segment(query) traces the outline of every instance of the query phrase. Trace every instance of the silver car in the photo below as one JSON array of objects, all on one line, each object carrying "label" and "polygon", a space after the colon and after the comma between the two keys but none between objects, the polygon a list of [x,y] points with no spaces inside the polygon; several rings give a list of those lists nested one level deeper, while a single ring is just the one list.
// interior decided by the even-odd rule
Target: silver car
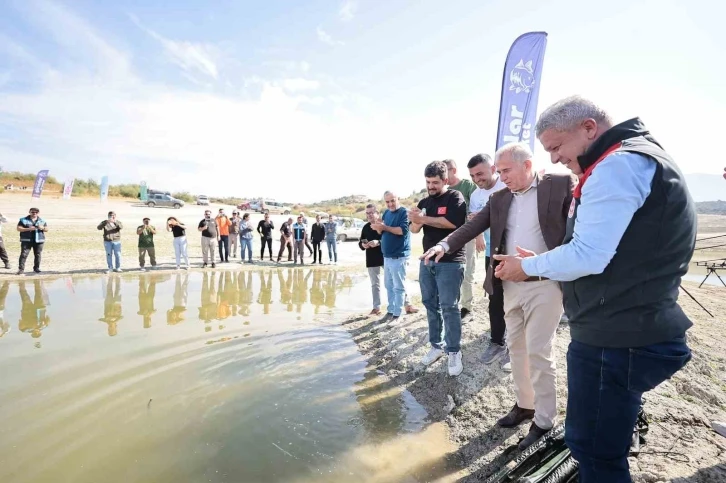
[{"label": "silver car", "polygon": [[176,209],[180,209],[185,204],[184,201],[174,198],[167,194],[154,194],[150,195],[146,204],[149,207],[172,207]]}]

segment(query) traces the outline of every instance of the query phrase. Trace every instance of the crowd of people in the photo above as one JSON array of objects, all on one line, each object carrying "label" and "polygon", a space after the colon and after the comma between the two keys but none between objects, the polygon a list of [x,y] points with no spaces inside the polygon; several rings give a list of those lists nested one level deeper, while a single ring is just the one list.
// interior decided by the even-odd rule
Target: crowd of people
[{"label": "crowd of people", "polygon": [[[670,377],[692,359],[685,334],[692,324],[677,303],[679,285],[696,245],[696,209],[679,168],[637,117],[615,125],[607,112],[589,100],[574,95],[551,106],[542,113],[533,131],[553,162],[566,166],[572,174],[540,174],[533,169],[533,155],[527,143],[510,143],[499,148],[492,159],[483,153],[472,157],[467,166],[477,189],[471,191],[458,177],[452,160],[430,162],[423,170],[428,196],[408,211],[391,190],[383,194],[387,208],[379,218],[375,205],[368,206],[361,248],[368,251],[367,264],[382,257],[389,311],[379,322],[400,325],[406,271],[411,250],[410,233],[423,232],[423,250],[418,269],[422,300],[427,312],[430,349],[421,362],[427,366],[446,355],[449,375],[457,376],[464,370],[460,345],[462,322],[471,312],[469,297],[470,246],[486,253],[487,270],[484,287],[489,297],[491,341],[482,358],[487,364],[508,355],[516,399],[511,410],[496,422],[500,427],[514,427],[532,419],[528,434],[518,445],[525,449],[553,428],[557,413],[555,360],[552,349],[563,310],[569,320],[571,340],[567,354],[568,394],[564,439],[579,467],[579,482],[631,482],[627,458],[643,394]],[[370,271],[374,310],[379,306],[377,270]]]},{"label": "crowd of people", "polygon": [[[269,260],[273,262],[272,249],[274,225],[268,213],[254,228],[249,214],[234,210],[230,219],[225,214],[224,209],[220,208],[217,216],[213,218],[211,210],[206,210],[197,228],[201,236],[202,268],[215,268],[217,262],[229,263],[230,256],[235,259],[239,248],[240,263],[253,263],[254,230],[259,234],[261,242],[260,261],[264,261],[265,247],[269,253]],[[336,217],[332,214],[325,223],[318,214],[311,227],[302,211],[294,224],[292,217],[285,221],[280,228],[280,247],[276,261],[280,264],[286,247],[288,251],[288,261],[304,266],[305,251],[306,247],[313,264],[323,264],[322,242],[326,242],[329,264],[337,264],[338,223]],[[34,255],[33,272],[40,274],[41,257],[49,225],[40,217],[38,208],[30,208],[28,216],[19,219],[17,230],[20,234],[21,251],[18,263],[17,275],[24,275],[26,261],[31,251]],[[121,239],[124,227],[114,211],[109,211],[106,218],[97,225],[97,229],[102,232],[108,273],[122,272]],[[150,267],[157,267],[154,237],[157,233],[156,227],[152,225],[150,218],[144,217],[135,232],[138,237],[138,267],[143,271],[147,270],[147,256]],[[172,235],[177,270],[191,267],[188,253],[187,226],[175,216],[167,218],[166,228]],[[10,262],[2,236],[2,225],[8,220],[0,213],[0,257],[5,269],[11,269]]]}]

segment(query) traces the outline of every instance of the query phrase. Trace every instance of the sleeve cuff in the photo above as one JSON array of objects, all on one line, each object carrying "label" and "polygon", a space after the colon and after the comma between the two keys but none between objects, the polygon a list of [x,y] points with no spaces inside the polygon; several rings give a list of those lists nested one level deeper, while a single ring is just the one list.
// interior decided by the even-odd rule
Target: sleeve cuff
[{"label": "sleeve cuff", "polygon": [[537,266],[537,256],[533,257],[529,257],[522,259],[521,267],[527,276],[542,276],[538,273]]},{"label": "sleeve cuff", "polygon": [[439,245],[443,247],[445,253],[448,253],[450,248],[447,242],[443,241],[442,241],[438,243],[440,244]]}]

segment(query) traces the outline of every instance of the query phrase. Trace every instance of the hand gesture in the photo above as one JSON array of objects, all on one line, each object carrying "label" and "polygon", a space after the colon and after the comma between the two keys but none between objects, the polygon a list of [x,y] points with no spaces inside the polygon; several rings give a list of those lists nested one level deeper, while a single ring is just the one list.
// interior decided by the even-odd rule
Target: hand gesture
[{"label": "hand gesture", "polygon": [[433,258],[433,262],[439,262],[445,254],[444,248],[440,245],[436,245],[431,248],[420,257],[420,260],[423,260],[425,265],[428,265],[428,262]]}]

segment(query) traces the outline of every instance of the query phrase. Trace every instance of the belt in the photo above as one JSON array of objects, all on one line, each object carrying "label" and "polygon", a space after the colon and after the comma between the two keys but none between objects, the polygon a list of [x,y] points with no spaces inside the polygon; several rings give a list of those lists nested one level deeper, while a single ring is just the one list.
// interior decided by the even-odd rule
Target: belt
[{"label": "belt", "polygon": [[546,281],[549,280],[547,277],[534,276],[531,276],[524,280],[524,282]]}]

